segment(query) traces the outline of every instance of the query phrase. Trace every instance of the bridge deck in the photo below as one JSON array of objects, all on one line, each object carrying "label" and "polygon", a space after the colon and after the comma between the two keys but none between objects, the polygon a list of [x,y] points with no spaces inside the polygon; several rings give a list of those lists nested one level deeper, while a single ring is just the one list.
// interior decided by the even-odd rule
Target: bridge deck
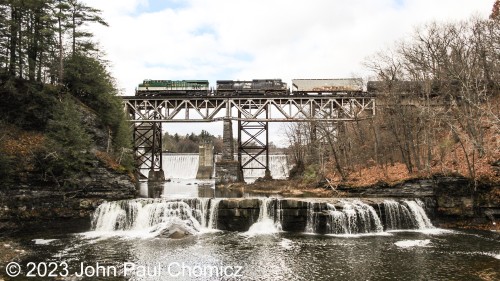
[{"label": "bridge deck", "polygon": [[283,96],[260,96],[247,96],[227,97],[223,96],[195,97],[166,96],[162,97],[123,97],[126,111],[130,121],[137,122],[149,121],[154,122],[211,122],[226,119],[259,122],[289,122],[312,121],[328,121],[355,120],[375,116],[375,97],[371,95],[345,95]]}]

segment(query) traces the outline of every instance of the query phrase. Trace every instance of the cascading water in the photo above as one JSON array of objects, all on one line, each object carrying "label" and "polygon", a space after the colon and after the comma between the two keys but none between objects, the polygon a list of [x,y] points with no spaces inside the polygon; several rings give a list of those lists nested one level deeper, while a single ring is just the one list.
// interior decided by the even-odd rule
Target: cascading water
[{"label": "cascading water", "polygon": [[413,224],[412,215],[406,205],[400,203],[393,200],[385,200],[382,205],[383,205],[385,216],[384,220],[385,222],[385,229],[387,230],[406,229],[413,228]]},{"label": "cascading water", "polygon": [[[276,200],[272,198],[260,198],[260,205],[259,216],[258,221],[251,225],[249,229],[245,234],[251,236],[265,234],[273,234],[281,231],[282,229],[281,221],[282,217],[281,210],[281,204],[280,199]],[[276,202],[276,212],[275,210],[273,202],[277,201]]]},{"label": "cascading water", "polygon": [[[283,179],[287,178],[290,168],[286,155],[269,155],[269,169],[273,178],[276,179]],[[244,179],[264,177],[265,175],[265,170],[261,169],[244,169]],[[247,167],[250,168],[261,168],[260,164],[255,161],[251,161]],[[261,163],[265,163],[266,159],[265,160],[265,155],[260,155],[255,158]],[[243,164],[251,158],[245,154],[242,158]]]},{"label": "cascading water", "polygon": [[356,201],[350,202],[344,201],[342,210],[336,210],[335,206],[327,203],[327,233],[334,234],[351,234],[379,232],[383,232],[383,227],[379,217],[373,207],[360,201]]},{"label": "cascading water", "polygon": [[[95,211],[92,222],[92,229],[99,233],[106,232],[118,232],[149,236],[162,235],[164,230],[173,226],[180,226],[188,232],[193,234],[203,231],[217,229],[218,215],[221,198],[168,199],[138,199],[103,203]],[[316,200],[307,202],[307,216],[304,231],[308,233],[349,234],[377,233],[387,230],[420,229],[428,229],[433,227],[423,208],[423,204],[419,199],[414,200],[403,200],[398,202],[394,200],[386,200],[379,204],[380,217],[372,206],[357,200],[330,201],[335,203],[327,203]],[[283,209],[283,200],[272,198],[260,198],[259,217],[246,233],[249,237],[258,234],[274,234],[282,230],[284,215],[289,216],[288,209]],[[285,203],[286,208],[290,208],[289,203]]]},{"label": "cascading water", "polygon": [[205,226],[209,229],[217,229],[218,211],[220,200],[221,199],[217,198],[212,200],[211,199],[210,206],[209,219],[207,225]]},{"label": "cascading water", "polygon": [[[100,205],[94,213],[92,224],[92,229],[97,232],[105,232],[120,231],[125,232],[151,234],[153,235],[161,233],[162,230],[175,225],[181,226],[192,234],[200,232],[203,228],[212,229],[216,227],[218,199],[201,198],[197,199],[169,200],[163,199],[137,199],[124,201],[106,202]],[[211,205],[210,209],[207,208],[210,203]]]},{"label": "cascading water", "polygon": [[166,178],[192,179],[196,178],[199,162],[199,156],[197,153],[175,154],[164,154],[162,157],[162,163]]},{"label": "cascading water", "polygon": [[426,214],[421,200],[417,199],[413,200],[405,200],[401,203],[391,200],[387,200],[383,202],[383,204],[385,215],[385,222],[386,230],[407,229],[424,229],[433,228],[433,226]]},{"label": "cascading water", "polygon": [[305,229],[305,233],[316,233],[318,227],[319,219],[319,212],[315,211],[315,208],[318,208],[321,213],[322,209],[322,204],[318,204],[313,202],[308,202],[307,207],[307,220]]},{"label": "cascading water", "polygon": [[405,201],[410,210],[413,214],[416,222],[419,229],[432,228],[433,228],[433,226],[430,220],[427,216],[424,209],[424,205],[422,201],[418,199],[414,200],[416,201]]}]

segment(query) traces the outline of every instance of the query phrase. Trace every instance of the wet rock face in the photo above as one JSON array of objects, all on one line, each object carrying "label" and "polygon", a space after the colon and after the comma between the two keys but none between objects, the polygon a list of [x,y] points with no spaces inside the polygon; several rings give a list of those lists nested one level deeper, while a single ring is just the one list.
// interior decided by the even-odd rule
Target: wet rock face
[{"label": "wet rock face", "polygon": [[497,183],[475,183],[463,177],[435,177],[434,194],[436,201],[436,213],[439,218],[467,218],[482,221],[496,221],[500,220],[500,185]]},{"label": "wet rock face", "polygon": [[223,200],[219,203],[217,228],[221,230],[247,231],[253,223],[257,221],[259,216],[260,203],[260,199],[227,199]]},{"label": "wet rock face", "polygon": [[126,199],[130,199],[136,197],[136,189],[134,184],[128,175],[118,173],[103,167],[97,168],[92,174],[83,175],[70,187],[44,186],[23,184],[0,190],[0,221],[17,221],[43,219],[74,218],[90,217],[95,209],[104,201],[109,201]]}]

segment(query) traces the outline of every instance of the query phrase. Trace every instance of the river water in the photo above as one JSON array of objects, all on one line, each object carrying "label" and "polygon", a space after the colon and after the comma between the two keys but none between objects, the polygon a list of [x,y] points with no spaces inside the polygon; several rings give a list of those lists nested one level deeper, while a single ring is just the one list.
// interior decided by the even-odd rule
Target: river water
[{"label": "river water", "polygon": [[[264,207],[272,201],[275,211],[279,210],[279,199],[262,198],[261,215],[248,232],[219,231],[214,227],[210,213],[214,204],[219,196],[248,197],[254,194],[221,194],[214,191],[211,181],[174,180],[169,183],[154,186],[140,185],[140,193],[145,197],[155,197],[160,199],[141,199],[104,205],[98,210],[91,228],[90,222],[64,225],[60,221],[57,226],[48,224],[24,233],[20,239],[30,253],[19,262],[23,271],[15,280],[259,280],[500,280],[500,234],[495,232],[446,230],[434,228],[423,213],[418,229],[396,230],[401,223],[398,218],[382,228],[376,212],[359,203],[347,202],[342,210],[326,210],[334,218],[343,214],[345,223],[349,223],[349,215],[372,214],[378,220],[368,233],[355,233],[343,228],[345,233],[320,235],[314,233],[309,223],[303,233],[289,233],[281,231],[276,220],[272,220]],[[169,218],[190,220],[196,230],[195,234],[178,240],[154,236],[152,229]],[[389,200],[384,205],[392,210],[405,210],[418,205],[416,201],[409,201],[404,205]],[[191,210],[180,198],[190,198],[198,203],[196,209]],[[51,268],[54,275],[65,275],[52,278],[39,278],[49,274]],[[47,272],[39,265],[50,262]],[[204,211],[203,216],[194,216],[196,210]],[[34,269],[31,273],[38,277],[27,277],[29,269]],[[174,207],[170,206],[172,200],[179,203]]]},{"label": "river water", "polygon": [[[500,246],[498,234],[483,232],[431,230],[423,231],[386,232],[375,235],[361,235],[343,236],[282,233],[250,236],[235,232],[209,232],[182,239],[146,238],[117,235],[103,235],[90,232],[70,233],[39,232],[25,239],[33,251],[32,255],[20,263],[24,266],[27,262],[40,262],[44,261],[67,262],[70,274],[79,274],[82,265],[95,267],[96,263],[117,269],[116,278],[112,270],[107,277],[102,271],[100,277],[91,275],[73,280],[291,280],[498,280],[500,265]],[[203,275],[203,269],[209,266],[228,269],[226,275],[207,272]],[[240,277],[231,278],[241,266]],[[34,280],[30,278],[19,277],[15,280]]]},{"label": "river water", "polygon": [[[500,280],[500,233],[484,231],[462,231],[438,229],[426,222],[420,229],[402,230],[385,230],[375,227],[375,232],[360,234],[332,234],[322,235],[311,233],[289,233],[281,231],[274,221],[266,221],[267,211],[260,210],[265,214],[246,232],[218,231],[209,218],[211,214],[199,219],[199,233],[182,239],[174,239],[155,237],[149,225],[159,224],[154,219],[179,216],[178,207],[167,206],[171,200],[175,201],[182,197],[194,198],[203,195],[208,187],[202,182],[184,181],[184,191],[180,180],[162,186],[162,199],[141,199],[123,202],[119,204],[111,203],[100,209],[101,213],[110,216],[105,218],[99,215],[103,222],[95,223],[92,230],[90,226],[80,226],[60,225],[57,229],[44,226],[24,234],[20,239],[30,253],[19,262],[23,271],[15,280],[34,280],[47,273],[43,266],[31,271],[37,278],[27,277],[28,270],[52,261],[49,267],[58,278],[44,278],[63,280]],[[114,216],[124,211],[136,217],[125,219]],[[354,212],[353,206],[364,207],[349,203],[344,209],[345,214]],[[121,230],[115,225],[130,219],[129,228],[122,225]],[[280,200],[262,198],[263,205]],[[201,202],[218,202],[218,199],[198,199]],[[387,208],[397,203],[391,201],[386,203]],[[209,211],[206,206],[199,206],[199,210]],[[332,215],[339,214],[339,210],[331,211]],[[154,209],[147,209],[155,204]],[[393,228],[399,227],[393,223]]]}]

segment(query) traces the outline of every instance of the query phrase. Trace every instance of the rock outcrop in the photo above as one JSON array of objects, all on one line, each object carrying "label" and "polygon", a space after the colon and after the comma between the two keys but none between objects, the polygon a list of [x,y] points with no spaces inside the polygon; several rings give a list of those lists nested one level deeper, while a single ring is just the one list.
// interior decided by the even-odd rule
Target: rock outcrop
[{"label": "rock outcrop", "polygon": [[0,221],[16,221],[46,219],[75,218],[89,217],[98,205],[104,201],[128,199],[136,197],[136,189],[134,184],[129,176],[104,167],[98,167],[91,174],[83,175],[70,187],[45,186],[41,185],[21,184],[0,190]]}]

